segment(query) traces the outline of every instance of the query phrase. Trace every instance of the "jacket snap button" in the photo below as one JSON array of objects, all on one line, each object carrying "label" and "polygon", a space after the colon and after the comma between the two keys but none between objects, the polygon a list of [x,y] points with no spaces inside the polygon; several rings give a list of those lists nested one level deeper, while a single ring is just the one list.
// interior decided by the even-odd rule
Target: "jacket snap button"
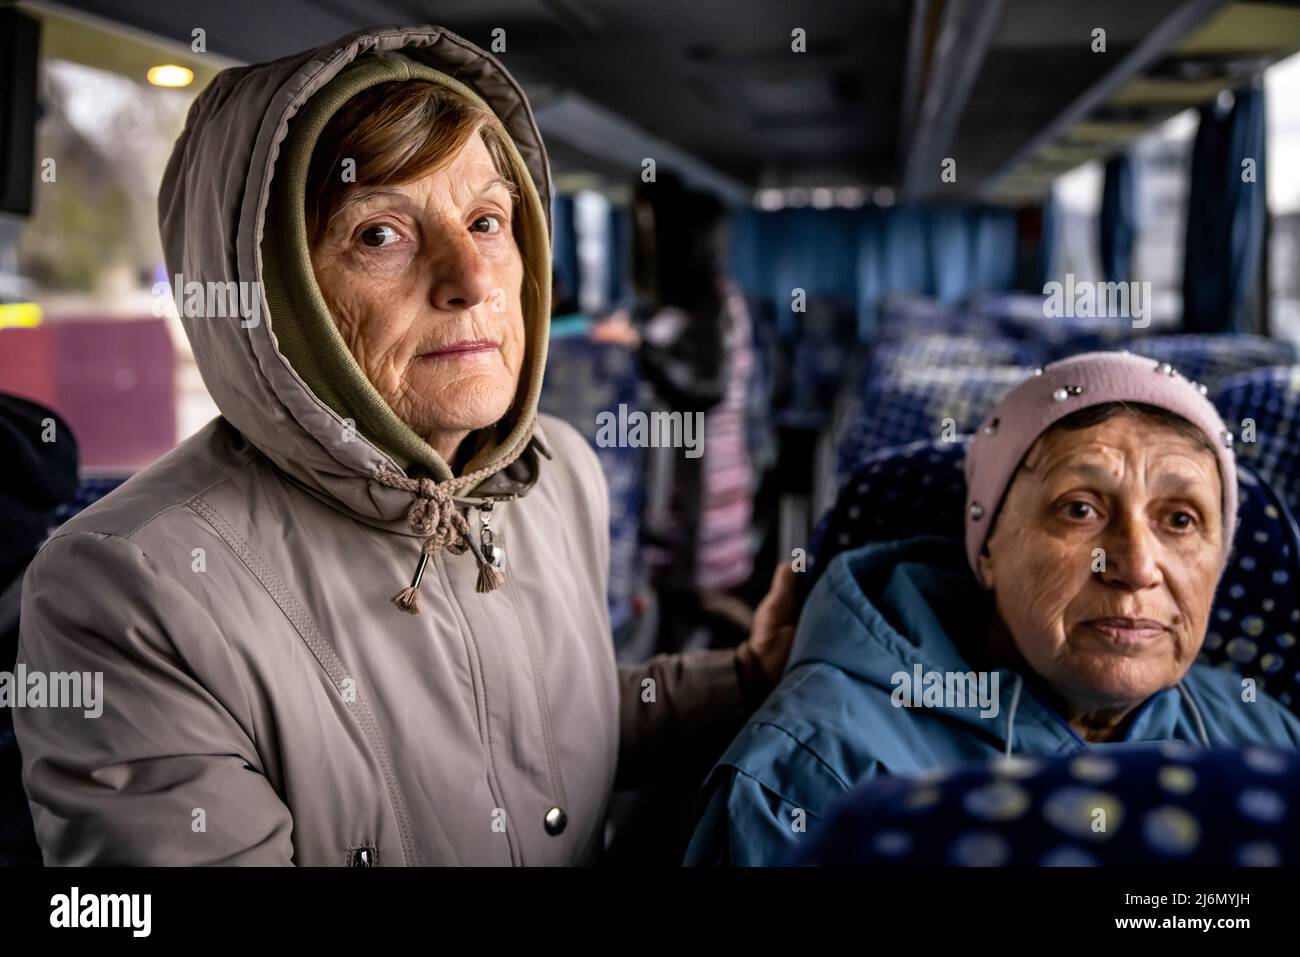
[{"label": "jacket snap button", "polygon": [[544,820],[545,829],[548,834],[552,836],[557,836],[563,832],[567,825],[567,816],[564,810],[558,807],[553,807],[546,814]]},{"label": "jacket snap button", "polygon": [[355,848],[351,851],[349,866],[354,867],[370,867],[375,866],[375,851],[373,847],[367,846]]}]

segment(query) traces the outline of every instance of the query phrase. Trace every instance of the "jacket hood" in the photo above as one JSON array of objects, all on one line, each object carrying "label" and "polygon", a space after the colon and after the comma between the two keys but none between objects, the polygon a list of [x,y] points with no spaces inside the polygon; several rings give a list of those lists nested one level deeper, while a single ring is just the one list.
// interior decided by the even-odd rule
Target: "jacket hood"
[{"label": "jacket hood", "polygon": [[[224,417],[283,471],[312,492],[365,519],[385,523],[398,521],[411,501],[410,492],[375,481],[381,473],[427,478],[467,495],[515,497],[534,483],[544,438],[534,433],[549,322],[550,173],[544,146],[522,89],[494,57],[440,26],[360,31],[317,49],[265,64],[222,71],[194,103],[161,182],[159,204],[160,232],[178,304],[198,294],[207,308],[179,310],[203,379]],[[406,62],[411,76],[440,75],[483,99],[502,121],[532,182],[520,201],[528,204],[524,258],[545,254],[547,267],[537,279],[539,294],[526,303],[527,356],[515,400],[505,423],[477,451],[466,470],[476,476],[470,486],[453,480],[449,467],[412,431],[394,441],[396,415],[352,377],[348,399],[381,418],[387,411],[386,433],[363,414],[350,423],[340,411],[354,407],[310,388],[275,333],[289,329],[284,310],[306,309],[298,295],[267,297],[263,241],[276,192],[277,165],[286,154],[292,121],[308,101],[361,57],[390,64],[385,79],[398,79]],[[220,308],[237,294],[240,309]]]},{"label": "jacket hood", "polygon": [[[935,536],[862,547],[836,556],[815,588],[800,621],[788,668],[817,661],[829,664],[857,680],[890,693],[907,694],[918,707],[929,675],[975,674],[980,695],[964,695],[965,701],[926,701],[923,705],[995,738],[1008,755],[1021,750],[1046,754],[1086,743],[1036,691],[1038,679],[1002,667],[982,674],[969,662],[971,642],[983,642],[994,611],[991,595],[979,586],[968,567],[961,541]],[[1174,739],[1185,701],[1193,712],[1197,707],[1179,686],[1156,693],[1138,708],[1123,741],[1089,745],[1102,748]]]}]

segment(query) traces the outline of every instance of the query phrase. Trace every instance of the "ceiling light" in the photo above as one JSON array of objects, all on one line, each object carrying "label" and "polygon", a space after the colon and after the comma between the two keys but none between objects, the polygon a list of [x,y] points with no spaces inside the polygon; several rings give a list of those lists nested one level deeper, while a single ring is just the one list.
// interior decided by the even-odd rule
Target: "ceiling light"
[{"label": "ceiling light", "polygon": [[193,80],[194,76],[193,71],[185,67],[173,64],[153,66],[147,72],[147,80],[155,86],[173,88],[188,86]]}]

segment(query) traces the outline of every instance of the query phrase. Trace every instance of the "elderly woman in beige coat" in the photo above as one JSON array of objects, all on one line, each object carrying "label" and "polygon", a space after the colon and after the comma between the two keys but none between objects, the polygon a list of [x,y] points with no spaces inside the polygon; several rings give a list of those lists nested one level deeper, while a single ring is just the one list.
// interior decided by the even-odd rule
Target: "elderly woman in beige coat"
[{"label": "elderly woman in beige coat", "polygon": [[[788,578],[780,575],[749,640],[736,650],[661,657],[635,668],[615,666],[605,602],[608,548],[606,487],[593,453],[574,428],[536,413],[546,352],[549,306],[549,169],[524,93],[494,58],[445,30],[433,27],[361,33],[299,57],[223,72],[195,102],[161,185],[160,218],[169,274],[183,277],[182,320],[221,418],[61,529],[35,560],[25,582],[19,660],[31,671],[103,672],[103,716],[52,707],[15,713],[37,835],[47,864],[564,864],[596,861],[614,779],[633,784],[691,740],[736,729],[783,669],[791,635]],[[215,316],[192,286],[233,282],[253,308]]]}]

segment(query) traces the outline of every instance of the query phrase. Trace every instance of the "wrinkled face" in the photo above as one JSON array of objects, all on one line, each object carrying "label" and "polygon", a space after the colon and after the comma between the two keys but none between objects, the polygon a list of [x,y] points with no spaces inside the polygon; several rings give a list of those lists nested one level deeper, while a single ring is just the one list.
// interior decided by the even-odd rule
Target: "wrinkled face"
[{"label": "wrinkled face", "polygon": [[1011,485],[981,563],[981,578],[994,590],[997,609],[1020,655],[1071,707],[1080,711],[1132,706],[1181,680],[1203,643],[1225,544],[1222,533],[1220,480],[1214,455],[1195,441],[1132,413],[1120,413],[1090,428],[1048,434],[1034,447]]},{"label": "wrinkled face", "polygon": [[482,137],[474,135],[448,165],[417,180],[399,186],[357,189],[346,196],[311,255],[315,277],[339,330],[366,375],[397,414],[449,461],[463,437],[472,431],[493,424],[509,411],[524,360],[524,322],[521,298],[524,264],[512,230],[512,200],[508,185],[497,171]]}]

